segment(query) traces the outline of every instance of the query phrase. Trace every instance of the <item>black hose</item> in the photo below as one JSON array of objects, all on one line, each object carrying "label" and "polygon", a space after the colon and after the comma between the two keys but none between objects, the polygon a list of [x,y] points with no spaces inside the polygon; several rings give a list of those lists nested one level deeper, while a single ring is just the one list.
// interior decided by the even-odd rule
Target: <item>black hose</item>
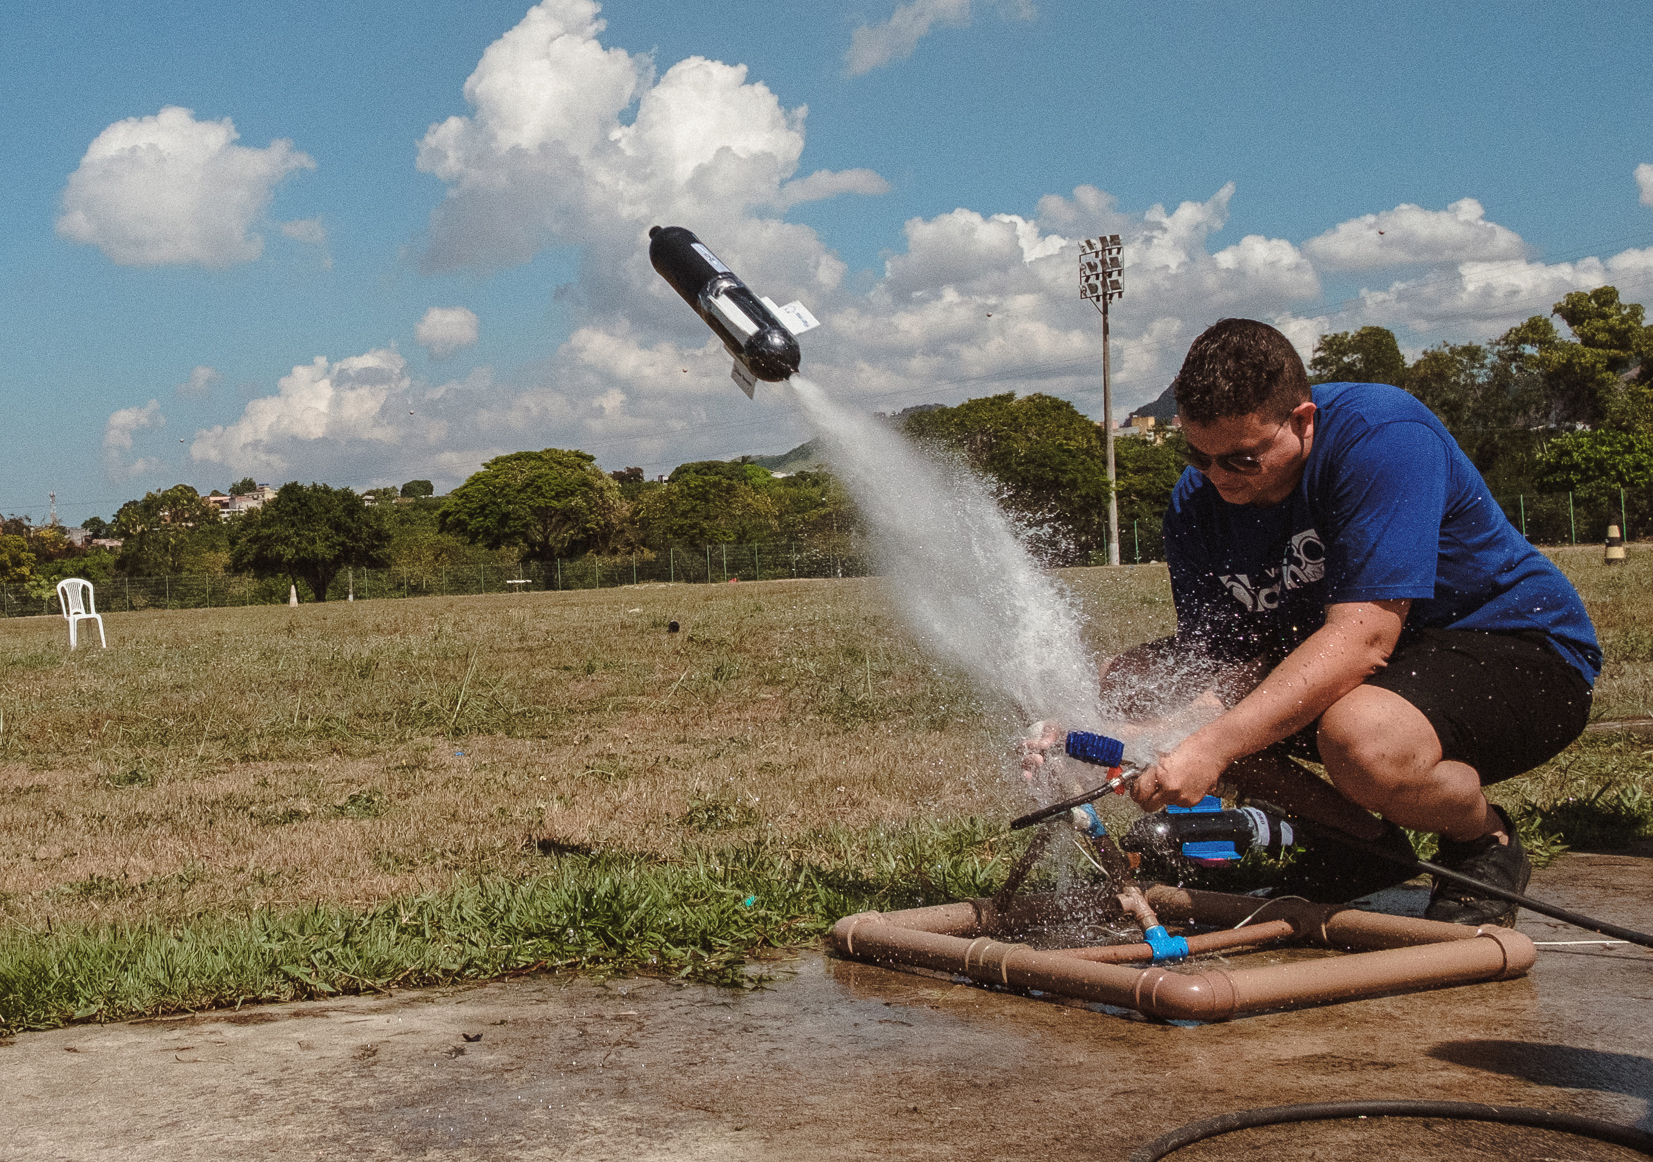
[{"label": "black hose", "polygon": [[1633,1127],[1581,1116],[1529,1108],[1462,1102],[1418,1101],[1355,1101],[1289,1105],[1231,1112],[1184,1125],[1136,1149],[1127,1162],[1154,1162],[1198,1141],[1240,1129],[1323,1120],[1371,1117],[1404,1117],[1452,1119],[1518,1125],[1546,1129],[1612,1143],[1653,1157],[1653,1135]]},{"label": "black hose", "polygon": [[1247,797],[1246,801],[1267,812],[1287,818],[1306,832],[1319,834],[1417,873],[1424,873],[1456,883],[1581,928],[1653,949],[1653,935],[1616,925],[1537,900],[1476,879],[1429,861],[1401,855],[1357,838],[1337,828],[1287,812],[1275,805]]}]

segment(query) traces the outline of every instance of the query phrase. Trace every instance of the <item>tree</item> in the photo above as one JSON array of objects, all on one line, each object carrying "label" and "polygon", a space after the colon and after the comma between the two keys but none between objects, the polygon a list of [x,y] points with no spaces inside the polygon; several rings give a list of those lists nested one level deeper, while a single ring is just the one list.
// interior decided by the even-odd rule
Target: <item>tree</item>
[{"label": "tree", "polygon": [[586,452],[551,448],[536,452],[517,452],[492,459],[449,495],[440,512],[440,528],[490,548],[519,547],[525,559],[547,562],[559,557],[607,548],[620,531],[625,508],[616,483],[594,464],[595,458]]},{"label": "tree", "polygon": [[[725,543],[751,543],[771,540],[778,529],[778,506],[768,489],[755,486],[742,476],[710,471],[678,474],[662,488],[643,494],[634,506],[632,515],[637,531],[645,544],[657,549],[673,544],[695,546]],[[752,468],[768,479],[767,469]]]},{"label": "tree", "polygon": [[0,584],[11,586],[23,585],[33,578],[36,561],[34,554],[28,551],[28,542],[23,536],[8,534],[0,536]]},{"label": "tree", "polygon": [[786,541],[833,541],[858,535],[862,529],[861,516],[848,492],[836,478],[824,471],[799,471],[775,480],[769,493],[775,505],[779,536]]},{"label": "tree", "polygon": [[93,516],[85,519],[81,525],[92,539],[108,539],[112,534],[112,527],[109,522],[100,517]]},{"label": "tree", "polygon": [[435,492],[433,482],[429,480],[412,480],[401,485],[400,496],[406,498],[417,498],[433,496]]},{"label": "tree", "polygon": [[1653,367],[1648,367],[1648,357],[1653,354],[1653,326],[1645,325],[1645,311],[1643,305],[1622,303],[1617,289],[1609,284],[1588,292],[1572,291],[1553,307],[1552,313],[1564,319],[1580,346],[1602,354],[1605,368],[1616,375],[1624,372],[1638,361],[1642,363],[1641,378],[1646,382]]},{"label": "tree", "polygon": [[251,494],[257,491],[258,485],[253,478],[247,477],[231,485],[228,493],[232,498]]},{"label": "tree", "polygon": [[971,466],[999,482],[1001,503],[1039,533],[1040,546],[1057,562],[1081,561],[1105,543],[1109,491],[1101,430],[1068,402],[1039,392],[1019,399],[1012,392],[906,415],[901,425],[912,437],[958,450]]},{"label": "tree", "polygon": [[1623,488],[1644,487],[1653,483],[1653,436],[1604,430],[1564,433],[1551,440],[1538,458],[1538,484],[1543,490],[1554,492],[1569,491],[1600,494]]},{"label": "tree", "polygon": [[114,533],[123,540],[117,568],[127,575],[176,575],[200,567],[204,554],[222,548],[223,538],[219,513],[190,485],[180,484],[160,492],[149,492],[141,499],[127,502],[117,511],[113,524]]},{"label": "tree", "polygon": [[1382,383],[1403,386],[1407,365],[1393,333],[1384,327],[1365,326],[1356,331],[1322,334],[1307,367],[1311,383],[1344,382]]},{"label": "tree", "polygon": [[354,491],[315,483],[307,485],[291,482],[282,486],[270,502],[240,517],[235,526],[232,559],[236,568],[253,572],[259,579],[279,575],[307,585],[317,601],[324,601],[337,573],[347,567],[385,567],[391,537],[382,510],[367,507]]},{"label": "tree", "polygon": [[1607,402],[1604,427],[1609,430],[1649,436],[1653,436],[1653,381],[1642,378],[1622,382]]}]

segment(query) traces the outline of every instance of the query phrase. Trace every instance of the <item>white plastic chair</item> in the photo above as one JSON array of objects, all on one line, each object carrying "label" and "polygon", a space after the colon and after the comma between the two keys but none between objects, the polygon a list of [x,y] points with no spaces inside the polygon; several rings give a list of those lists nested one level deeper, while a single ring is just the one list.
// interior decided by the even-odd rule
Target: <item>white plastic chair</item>
[{"label": "white plastic chair", "polygon": [[70,578],[59,582],[57,588],[62,614],[69,622],[69,629],[71,650],[77,648],[77,625],[80,620],[91,620],[96,622],[103,648],[108,648],[101,617],[95,610],[93,584],[81,578]]}]

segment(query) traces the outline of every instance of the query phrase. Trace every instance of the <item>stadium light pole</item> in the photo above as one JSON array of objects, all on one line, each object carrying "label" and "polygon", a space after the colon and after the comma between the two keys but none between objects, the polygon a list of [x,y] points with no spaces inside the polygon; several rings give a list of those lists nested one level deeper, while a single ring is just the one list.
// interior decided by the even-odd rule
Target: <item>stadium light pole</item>
[{"label": "stadium light pole", "polygon": [[1092,302],[1101,315],[1103,328],[1102,361],[1103,402],[1106,457],[1109,488],[1108,541],[1108,565],[1120,565],[1120,548],[1114,440],[1114,425],[1111,401],[1111,378],[1109,352],[1109,302],[1122,297],[1122,246],[1118,233],[1086,239],[1080,243],[1080,297]]}]

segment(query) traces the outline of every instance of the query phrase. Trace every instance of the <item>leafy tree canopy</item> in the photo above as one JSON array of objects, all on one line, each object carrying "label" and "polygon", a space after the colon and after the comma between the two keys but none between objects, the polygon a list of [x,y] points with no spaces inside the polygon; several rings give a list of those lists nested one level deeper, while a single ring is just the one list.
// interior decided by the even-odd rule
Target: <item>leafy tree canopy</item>
[{"label": "leafy tree canopy", "polygon": [[1643,378],[1650,369],[1644,363],[1653,352],[1653,327],[1645,326],[1645,311],[1641,304],[1621,303],[1618,290],[1612,286],[1603,286],[1591,291],[1576,291],[1568,294],[1554,306],[1552,313],[1565,321],[1580,346],[1602,354],[1604,368],[1615,374],[1621,373],[1638,361],[1644,361]]},{"label": "leafy tree canopy", "polygon": [[1653,484],[1653,437],[1644,434],[1602,430],[1562,434],[1551,440],[1538,458],[1538,485],[1546,492],[1572,491],[1587,493],[1601,493]]},{"label": "leafy tree canopy", "polygon": [[595,464],[595,458],[586,452],[553,448],[537,452],[518,452],[492,459],[449,495],[441,510],[440,529],[491,548],[518,547],[525,559],[543,561],[608,548],[620,533],[625,506],[616,483]]},{"label": "leafy tree canopy", "polygon": [[253,478],[247,477],[231,485],[228,494],[232,497],[248,495],[256,491],[258,486]]},{"label": "leafy tree canopy", "polygon": [[770,470],[750,462],[709,460],[686,463],[675,468],[668,478],[668,483],[676,483],[688,477],[699,476],[724,478],[757,487],[770,483],[775,478]]},{"label": "leafy tree canopy", "polygon": [[657,549],[672,545],[699,546],[707,544],[772,541],[778,531],[780,507],[770,493],[733,474],[706,472],[684,474],[660,488],[643,494],[634,505],[632,516],[643,543]]},{"label": "leafy tree canopy", "polygon": [[127,502],[117,511],[113,524],[114,534],[123,539],[118,568],[128,575],[170,575],[201,569],[203,555],[222,549],[224,540],[217,509],[206,502],[194,488],[183,483],[160,492],[148,492],[143,498]]},{"label": "leafy tree canopy", "polygon": [[232,557],[235,568],[252,572],[260,578],[282,576],[307,585],[317,601],[324,601],[337,573],[348,567],[385,567],[391,537],[382,511],[365,505],[361,497],[351,490],[315,483],[307,485],[291,482],[282,486],[273,498],[260,509],[244,514],[235,524]]},{"label": "leafy tree canopy", "polygon": [[1488,388],[1489,355],[1485,347],[1475,344],[1442,343],[1425,351],[1410,367],[1405,377],[1405,386],[1438,416],[1450,431],[1461,434],[1474,423],[1501,426],[1509,421],[1508,408]]},{"label": "leafy tree canopy", "polygon": [[957,450],[972,467],[999,482],[1002,503],[1032,528],[1043,530],[1040,540],[1053,559],[1060,561],[1083,560],[1106,540],[1108,486],[1105,455],[1100,429],[1068,402],[1039,392],[1019,399],[1012,392],[907,415],[901,423],[912,437]]},{"label": "leafy tree canopy", "polygon": [[11,586],[23,586],[33,578],[36,556],[28,550],[28,542],[23,536],[7,534],[0,536],[0,584]]},{"label": "leafy tree canopy", "polygon": [[1407,365],[1393,333],[1385,327],[1365,326],[1354,332],[1336,332],[1322,335],[1307,366],[1311,383],[1344,382],[1382,383],[1400,386],[1404,384]]},{"label": "leafy tree canopy", "polygon": [[401,485],[400,496],[406,498],[416,498],[433,496],[435,491],[433,482],[429,480],[412,480]]}]

